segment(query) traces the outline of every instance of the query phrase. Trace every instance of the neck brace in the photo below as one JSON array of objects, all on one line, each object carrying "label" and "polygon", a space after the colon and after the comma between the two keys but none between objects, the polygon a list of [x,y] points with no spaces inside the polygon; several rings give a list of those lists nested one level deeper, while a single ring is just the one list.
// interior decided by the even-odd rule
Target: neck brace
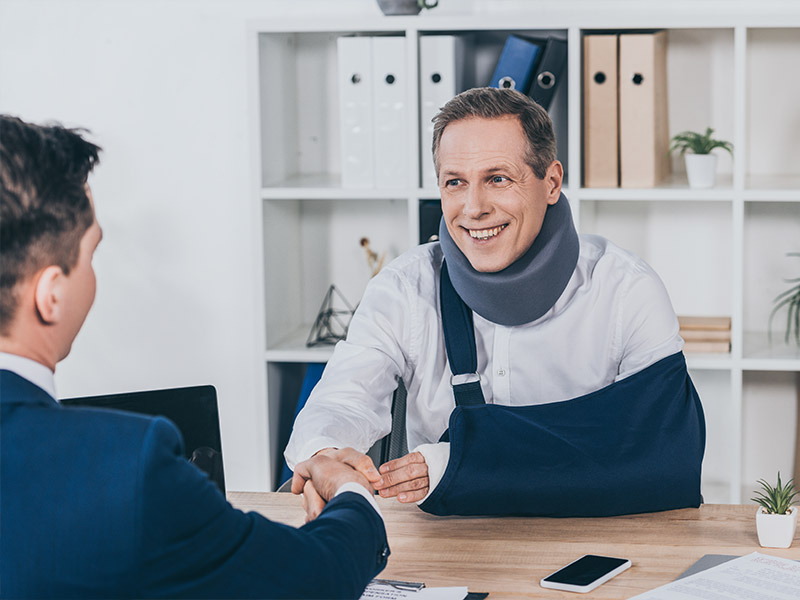
[{"label": "neck brace", "polygon": [[577,264],[579,252],[579,242],[567,199],[562,192],[558,201],[547,208],[541,229],[530,248],[518,260],[499,272],[486,273],[475,270],[450,236],[443,217],[439,230],[440,242],[454,289],[470,309],[491,322],[505,326],[514,326],[529,323],[541,317],[554,305],[565,289]]}]

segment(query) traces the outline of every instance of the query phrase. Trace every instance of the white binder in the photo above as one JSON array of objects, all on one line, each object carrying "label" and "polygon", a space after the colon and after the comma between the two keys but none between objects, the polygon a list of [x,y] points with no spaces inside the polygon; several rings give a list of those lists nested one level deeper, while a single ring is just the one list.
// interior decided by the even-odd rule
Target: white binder
[{"label": "white binder", "polygon": [[432,118],[436,115],[443,105],[461,91],[463,84],[464,41],[461,37],[449,35],[420,36],[420,69],[419,73],[420,107],[420,158],[421,188],[438,188],[436,177],[431,149],[433,132]]},{"label": "white binder", "polygon": [[374,160],[372,60],[372,39],[368,37],[341,37],[337,39],[338,69],[338,82],[340,107],[341,161],[342,187],[374,187]]},{"label": "white binder", "polygon": [[408,133],[405,125],[406,119],[408,87],[406,61],[406,41],[404,37],[373,37],[372,41],[373,91],[373,124],[375,156],[374,161],[374,184],[376,188],[391,188],[408,187]]}]

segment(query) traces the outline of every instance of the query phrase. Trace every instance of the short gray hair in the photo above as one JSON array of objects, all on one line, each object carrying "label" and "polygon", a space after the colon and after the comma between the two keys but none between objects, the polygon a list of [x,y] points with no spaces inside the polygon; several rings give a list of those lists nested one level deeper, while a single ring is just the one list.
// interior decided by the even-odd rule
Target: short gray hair
[{"label": "short gray hair", "polygon": [[432,120],[434,124],[432,150],[437,176],[439,171],[439,149],[441,138],[446,127],[451,123],[470,118],[492,119],[513,116],[518,118],[527,139],[527,151],[525,160],[539,179],[543,179],[551,163],[556,160],[556,142],[551,119],[544,109],[529,97],[516,90],[485,87],[471,89],[459,94],[446,103]]}]

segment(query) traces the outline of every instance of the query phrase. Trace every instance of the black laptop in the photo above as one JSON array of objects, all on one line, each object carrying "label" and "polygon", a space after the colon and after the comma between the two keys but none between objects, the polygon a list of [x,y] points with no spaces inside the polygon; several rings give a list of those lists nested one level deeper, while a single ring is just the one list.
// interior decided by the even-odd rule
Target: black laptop
[{"label": "black laptop", "polygon": [[221,492],[225,493],[224,475],[216,390],[213,385],[176,388],[64,399],[60,402],[66,406],[83,406],[113,409],[168,418],[177,426],[183,436],[185,457],[208,474],[210,479],[215,482]]}]

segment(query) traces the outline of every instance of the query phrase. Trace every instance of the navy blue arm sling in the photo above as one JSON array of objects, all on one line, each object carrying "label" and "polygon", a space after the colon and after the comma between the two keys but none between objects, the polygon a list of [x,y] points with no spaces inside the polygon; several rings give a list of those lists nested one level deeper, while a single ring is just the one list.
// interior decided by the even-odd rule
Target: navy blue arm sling
[{"label": "navy blue arm sling", "polygon": [[526,406],[486,405],[480,388],[472,313],[454,290],[444,263],[441,276],[441,307],[447,353],[453,376],[456,405],[441,441],[450,441],[450,459],[442,480],[420,508],[435,515],[523,515],[561,517],[597,517],[695,507],[701,505],[700,478],[705,442],[705,422],[700,400],[687,371],[682,352],[667,357],[633,375],[587,395],[565,401]]}]

